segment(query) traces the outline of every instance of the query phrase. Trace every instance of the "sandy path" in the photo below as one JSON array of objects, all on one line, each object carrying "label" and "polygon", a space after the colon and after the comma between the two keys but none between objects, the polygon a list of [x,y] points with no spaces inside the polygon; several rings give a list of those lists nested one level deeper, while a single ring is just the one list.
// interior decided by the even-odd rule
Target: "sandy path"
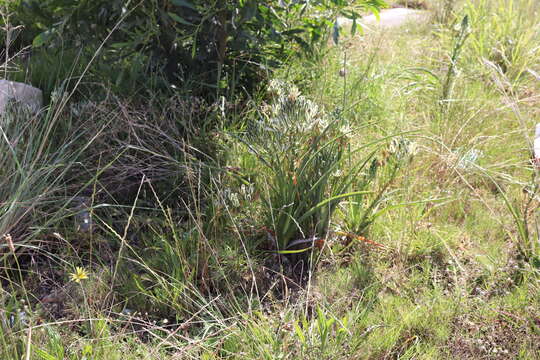
[{"label": "sandy path", "polygon": [[[376,28],[394,28],[399,27],[409,22],[422,22],[427,20],[429,15],[427,11],[402,8],[394,8],[381,11],[380,16],[380,21],[373,15],[365,16],[357,22],[366,30],[373,30]],[[338,22],[340,26],[346,26],[352,24],[351,20],[344,18],[339,18]]]}]

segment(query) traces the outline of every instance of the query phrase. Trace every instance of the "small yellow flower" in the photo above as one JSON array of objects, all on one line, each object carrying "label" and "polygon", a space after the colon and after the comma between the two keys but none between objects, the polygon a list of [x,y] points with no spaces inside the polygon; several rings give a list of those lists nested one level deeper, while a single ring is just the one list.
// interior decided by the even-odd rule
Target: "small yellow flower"
[{"label": "small yellow flower", "polygon": [[78,283],[82,280],[87,279],[88,279],[88,274],[84,268],[80,267],[76,267],[76,271],[75,272],[71,274],[71,280]]}]

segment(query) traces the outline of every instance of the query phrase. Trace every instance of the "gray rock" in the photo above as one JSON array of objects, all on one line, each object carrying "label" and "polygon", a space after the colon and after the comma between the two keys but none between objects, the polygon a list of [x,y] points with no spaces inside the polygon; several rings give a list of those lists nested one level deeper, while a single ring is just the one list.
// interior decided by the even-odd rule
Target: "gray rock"
[{"label": "gray rock", "polygon": [[0,114],[4,112],[9,102],[13,102],[26,108],[32,113],[37,113],[43,107],[43,95],[41,90],[26,84],[7,80],[0,80]]}]

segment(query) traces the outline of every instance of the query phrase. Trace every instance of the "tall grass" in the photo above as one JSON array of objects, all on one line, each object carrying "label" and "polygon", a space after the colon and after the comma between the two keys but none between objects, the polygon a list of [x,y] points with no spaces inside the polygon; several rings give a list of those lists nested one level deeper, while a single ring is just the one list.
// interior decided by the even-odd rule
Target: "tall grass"
[{"label": "tall grass", "polygon": [[62,202],[65,197],[69,198],[77,195],[76,191],[70,194],[66,193],[66,188],[81,158],[81,154],[90,146],[98,134],[87,134],[82,127],[65,136],[61,136],[65,125],[59,123],[57,112],[62,111],[58,103],[53,103],[48,110],[35,115],[16,109],[9,110],[2,115],[0,129],[0,150],[3,154],[0,160],[1,171],[0,196],[2,200],[0,214],[0,233],[11,235],[18,250],[24,250],[20,247],[40,233],[41,229],[61,219],[62,214],[56,212],[60,208],[65,208],[70,204]]},{"label": "tall grass", "polygon": [[540,232],[538,215],[536,209],[536,204],[539,198],[539,170],[535,163],[534,158],[535,154],[533,149],[534,139],[532,138],[533,130],[529,126],[520,108],[520,102],[512,90],[512,83],[509,75],[500,66],[485,59],[485,65],[491,72],[491,76],[493,81],[501,95],[505,103],[511,110],[523,136],[523,142],[528,151],[529,159],[523,162],[531,168],[526,169],[530,172],[530,180],[524,183],[515,179],[510,178],[509,186],[523,186],[523,195],[517,199],[513,199],[509,191],[505,190],[493,176],[486,172],[486,176],[490,179],[501,193],[508,213],[512,219],[515,227],[517,248],[523,261],[530,264],[540,273]]},{"label": "tall grass", "polygon": [[540,51],[537,40],[540,35],[540,23],[535,16],[530,14],[537,14],[539,10],[538,2],[530,0],[512,0],[508,1],[498,0],[482,0],[480,1],[467,1],[464,11],[469,15],[473,32],[470,38],[467,53],[472,61],[476,63],[476,69],[483,73],[482,59],[486,59],[497,65],[511,81],[512,84],[517,85],[521,83],[528,69],[535,67]]}]

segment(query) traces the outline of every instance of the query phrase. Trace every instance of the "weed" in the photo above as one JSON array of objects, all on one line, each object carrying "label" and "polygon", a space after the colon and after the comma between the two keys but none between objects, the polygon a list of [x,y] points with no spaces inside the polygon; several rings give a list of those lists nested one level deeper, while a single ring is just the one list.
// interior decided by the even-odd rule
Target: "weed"
[{"label": "weed", "polygon": [[449,107],[449,102],[452,101],[455,80],[457,75],[457,63],[462,49],[468,36],[469,36],[471,32],[469,23],[469,19],[468,15],[465,15],[462,21],[459,29],[456,35],[454,45],[451,56],[447,74],[442,87],[441,103],[445,109]]},{"label": "weed", "polygon": [[472,29],[474,29],[469,42],[468,48],[465,52],[471,57],[476,69],[483,72],[483,58],[496,64],[508,77],[514,85],[520,84],[527,69],[533,68],[539,51],[536,40],[540,30],[539,25],[534,18],[528,15],[538,11],[538,3],[530,0],[515,0],[508,2],[500,0],[489,1],[483,0],[479,2],[467,2],[466,11],[469,15]]}]

